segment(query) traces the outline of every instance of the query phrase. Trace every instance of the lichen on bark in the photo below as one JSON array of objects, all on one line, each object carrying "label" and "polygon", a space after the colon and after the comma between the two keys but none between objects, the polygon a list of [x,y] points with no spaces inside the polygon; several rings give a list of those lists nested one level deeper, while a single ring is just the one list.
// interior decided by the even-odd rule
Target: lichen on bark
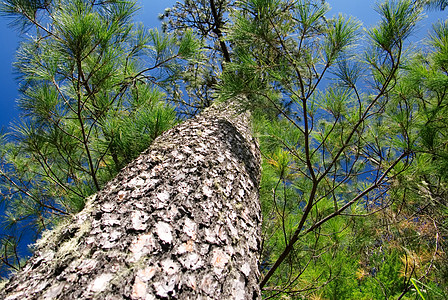
[{"label": "lichen on bark", "polygon": [[67,223],[47,233],[36,245],[35,253],[22,270],[12,277],[0,293],[0,299],[196,299],[260,299],[258,261],[261,218],[258,195],[258,188],[260,177],[260,155],[250,127],[250,116],[248,112],[239,112],[234,101],[218,105],[213,105],[197,117],[178,125],[157,138],[152,146],[126,167],[98,193],[87,201],[86,208]]}]

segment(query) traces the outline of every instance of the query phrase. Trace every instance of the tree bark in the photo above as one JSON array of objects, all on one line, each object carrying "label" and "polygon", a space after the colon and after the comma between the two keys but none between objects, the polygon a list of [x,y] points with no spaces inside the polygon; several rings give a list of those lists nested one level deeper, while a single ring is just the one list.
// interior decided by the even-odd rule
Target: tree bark
[{"label": "tree bark", "polygon": [[157,138],[152,146],[126,167],[98,193],[88,199],[85,209],[66,223],[46,233],[37,243],[34,255],[22,270],[12,277],[0,293],[0,299],[226,299],[260,299],[258,260],[261,218],[258,190],[260,175],[260,156],[256,142],[252,136],[249,113],[237,113],[236,104],[230,103],[214,105],[195,118],[182,123]]}]

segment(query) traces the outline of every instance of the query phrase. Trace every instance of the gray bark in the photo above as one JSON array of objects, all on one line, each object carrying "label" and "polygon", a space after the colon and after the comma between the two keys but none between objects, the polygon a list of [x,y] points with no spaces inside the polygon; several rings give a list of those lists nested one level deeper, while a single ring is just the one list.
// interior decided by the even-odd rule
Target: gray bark
[{"label": "gray bark", "polygon": [[152,146],[124,169],[96,195],[89,198],[85,209],[68,222],[45,234],[37,243],[35,253],[23,269],[9,281],[0,293],[1,299],[226,299],[260,299],[258,283],[259,276],[257,256],[260,245],[260,231],[261,217],[258,196],[258,188],[260,177],[260,157],[256,143],[252,136],[249,113],[237,114],[232,104],[210,107],[200,115],[177,126],[157,138]]}]

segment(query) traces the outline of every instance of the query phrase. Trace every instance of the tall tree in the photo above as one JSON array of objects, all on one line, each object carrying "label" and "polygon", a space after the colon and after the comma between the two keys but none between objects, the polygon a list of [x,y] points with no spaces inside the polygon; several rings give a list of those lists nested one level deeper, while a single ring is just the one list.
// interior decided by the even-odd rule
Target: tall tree
[{"label": "tall tree", "polygon": [[[186,67],[186,71],[180,79],[194,86],[188,92],[199,97],[192,102],[179,96],[175,100],[182,101],[181,109],[190,106],[195,110],[209,105],[209,95],[214,92],[224,104],[214,104],[200,116],[173,129],[158,139],[155,144],[91,201],[86,209],[75,217],[75,224],[56,230],[45,238],[25,269],[14,277],[3,292],[13,299],[25,295],[27,288],[38,292],[29,297],[63,297],[69,293],[82,297],[180,298],[197,297],[249,299],[259,297],[259,288],[254,285],[259,275],[255,268],[258,234],[258,155],[248,128],[246,115],[236,115],[248,108],[253,112],[255,126],[264,160],[264,170],[261,191],[265,219],[260,253],[262,277],[259,284],[266,298],[301,297],[355,298],[360,296],[359,288],[369,289],[370,295],[403,297],[416,282],[414,273],[405,268],[417,263],[411,256],[400,257],[402,250],[388,252],[385,264],[381,253],[385,238],[374,234],[374,226],[391,227],[380,219],[390,207],[398,207],[396,186],[406,175],[415,156],[414,108],[399,100],[402,76],[400,69],[406,60],[406,41],[421,16],[421,4],[414,1],[386,1],[376,7],[382,19],[377,26],[367,31],[367,45],[356,45],[360,23],[346,16],[326,17],[329,7],[322,1],[249,0],[234,2],[209,0],[205,1],[187,1],[164,13],[172,21],[166,28],[182,35],[187,27],[197,28],[200,41],[207,49]],[[32,272],[37,272],[40,279],[33,287],[24,287]],[[401,279],[396,274],[402,261],[406,265]],[[124,189],[120,189],[121,182],[127,182]],[[243,263],[246,254],[250,263]],[[53,245],[64,245],[52,250]],[[357,270],[352,265],[359,262]]]},{"label": "tall tree", "polygon": [[249,125],[250,114],[238,114],[237,108],[230,103],[218,106],[214,105],[199,116],[171,129],[155,140],[154,144],[136,160],[130,164],[100,192],[90,198],[84,210],[54,230],[47,232],[37,245],[34,256],[28,261],[24,269],[13,276],[0,293],[1,299],[167,299],[260,299],[260,291],[258,283],[259,275],[257,259],[258,254],[261,218],[258,197],[258,189],[260,173],[260,156]]},{"label": "tall tree", "polygon": [[[251,136],[249,115],[242,115],[235,100],[220,106],[215,105],[197,118],[176,127],[156,140],[153,147],[122,171],[118,177],[92,198],[75,217],[70,216],[53,230],[46,233],[37,245],[34,256],[6,285],[0,296],[6,299],[67,298],[115,298],[150,299],[156,297],[193,298],[224,298],[247,299],[259,298],[257,258],[261,219],[258,198],[258,189],[260,173],[258,149]],[[129,84],[148,89],[148,81],[158,83],[149,71],[157,67],[162,73],[168,62],[194,52],[195,47],[188,35],[179,42],[159,36],[153,30],[151,38],[139,43],[138,48],[154,48],[157,57],[153,67],[144,67],[127,57],[123,61],[125,71],[132,67],[137,68],[133,76],[117,73],[121,56],[112,56],[111,66],[101,60],[110,54],[94,50],[107,46],[107,42],[94,40],[95,34],[105,34],[114,41],[110,52],[124,46],[123,52],[128,53],[128,42],[112,31],[108,34],[104,30],[115,26],[114,22],[101,18],[103,13],[116,10],[130,13],[134,3],[121,1],[103,2],[77,1],[73,3],[52,2],[38,7],[30,15],[19,3],[13,2],[3,8],[10,13],[16,13],[47,33],[49,41],[45,54],[54,46],[66,52],[67,61],[62,60],[49,64],[53,72],[41,79],[30,67],[31,78],[23,78],[33,84],[50,85],[61,101],[37,120],[30,117],[29,123],[39,128],[56,127],[61,130],[60,134],[82,141],[71,147],[71,151],[83,149],[79,155],[82,162],[74,166],[88,168],[96,159],[107,166],[116,162],[114,155],[115,146],[121,144],[108,141],[108,130],[116,130],[122,117],[131,117],[127,121],[131,124],[136,122],[131,113],[143,118],[144,112],[125,108],[139,101],[146,102],[149,98],[139,90],[126,93]],[[28,15],[37,16],[40,8],[53,23],[44,27]],[[92,183],[92,190],[100,189],[103,183],[87,175],[76,187]],[[22,57],[47,67],[46,57],[33,57],[34,51]],[[76,123],[69,128],[91,134],[80,138],[63,126],[72,120]],[[63,141],[55,146],[59,160],[72,153],[60,153],[68,141]],[[101,85],[106,78],[121,75],[123,81],[108,85]],[[99,155],[95,143],[89,144],[95,137],[107,145]],[[31,98],[23,101],[27,111],[38,110]],[[65,171],[62,164],[47,166],[49,173]],[[142,145],[159,132],[142,132]],[[127,21],[117,25],[117,30],[131,31]],[[74,180],[71,173],[60,182],[70,186]],[[55,79],[53,74],[66,74],[66,65],[71,73],[61,79]],[[110,111],[119,114],[119,118],[103,118]],[[26,155],[41,154],[35,149],[27,149]],[[53,159],[47,152],[42,155],[44,161]],[[52,191],[50,186],[33,181],[41,187]],[[144,118],[143,124],[150,126],[151,118]],[[132,156],[127,148],[120,154]],[[30,10],[35,2],[25,2]],[[78,196],[85,205],[84,193]],[[61,34],[57,31],[59,27],[67,29]],[[46,101],[47,93],[38,100]],[[75,50],[65,46],[66,40]],[[177,53],[168,52],[173,48],[178,49]],[[29,278],[30,271],[37,277]],[[141,30],[136,36],[145,34]],[[95,73],[102,75],[96,79]]]},{"label": "tall tree", "polygon": [[[3,291],[3,298],[15,299],[47,297],[53,298],[128,297],[140,299],[156,295],[160,297],[218,297],[244,299],[257,298],[259,294],[257,262],[259,227],[260,220],[258,200],[259,160],[256,147],[251,138],[248,116],[236,116],[236,110],[214,107],[197,119],[185,123],[157,140],[156,146],[122,172],[115,184],[111,183],[91,201],[81,214],[57,227],[42,239],[27,267],[14,277]],[[134,140],[132,127],[120,128],[121,117],[128,117],[129,125],[136,123],[133,113],[149,128],[152,120],[132,104],[148,103],[148,81],[158,83],[149,71],[157,67],[162,75],[169,61],[193,52],[192,39],[184,36],[179,43],[177,54],[170,51],[175,41],[159,36],[154,30],[147,36],[143,29],[132,35],[129,18],[135,3],[119,1],[105,2],[77,1],[73,3],[54,2],[36,6],[34,1],[21,3],[12,2],[3,6],[6,12],[19,15],[20,21],[30,22],[45,33],[44,37],[30,43],[35,49],[46,45],[42,56],[33,56],[35,52],[26,52],[20,65],[24,65],[25,95],[29,97],[22,102],[30,116],[29,124],[40,128],[60,129],[60,135],[76,139],[69,151],[60,153],[68,147],[66,139],[55,145],[58,159],[67,159],[72,152],[81,148],[79,165],[67,161],[68,167],[73,165],[90,175],[79,181],[77,187],[91,183],[95,191],[102,185],[90,170],[101,170],[94,159],[119,168],[114,151],[121,141],[109,141],[109,130],[126,129]],[[48,94],[32,98],[27,94],[28,86],[50,85],[54,92],[54,98],[46,99]],[[155,58],[154,67],[143,66],[131,57],[140,54],[139,50],[154,50]],[[24,291],[21,286],[29,273],[29,265],[42,281],[36,280]],[[155,131],[141,132],[140,146],[159,133]],[[127,40],[120,35],[121,30],[133,37],[146,38],[133,47],[134,39]],[[46,168],[51,174],[65,171],[64,166],[55,164]],[[63,100],[51,106],[34,105],[35,98],[40,101]],[[52,46],[62,51],[60,60],[48,54]],[[92,263],[80,279],[78,267],[88,261]],[[50,21],[49,25],[42,25],[37,18],[42,11]],[[76,178],[68,173],[61,182],[69,186]],[[116,24],[114,18],[108,20],[109,12],[116,12],[120,21],[124,14],[123,22]],[[81,139],[65,127],[72,119],[75,123],[68,128],[81,131]],[[36,119],[30,114],[42,107],[48,109]],[[42,154],[44,162],[55,159],[47,152]],[[36,70],[23,63],[29,61],[42,68]],[[50,250],[53,262],[42,263]],[[158,122],[170,122],[161,114],[155,114],[162,119]],[[96,35],[108,37],[105,41],[95,39]],[[119,154],[132,156],[128,148]],[[37,187],[51,190],[51,186],[42,184]],[[41,154],[37,148],[25,152]],[[148,113],[153,113],[154,107],[150,105]],[[84,203],[83,197],[92,193],[78,195]],[[129,284],[123,284],[124,273]],[[154,260],[154,266],[149,266],[149,260]],[[100,153],[97,144],[104,147]],[[96,142],[95,137],[106,145]],[[134,85],[141,89],[132,90]]]}]

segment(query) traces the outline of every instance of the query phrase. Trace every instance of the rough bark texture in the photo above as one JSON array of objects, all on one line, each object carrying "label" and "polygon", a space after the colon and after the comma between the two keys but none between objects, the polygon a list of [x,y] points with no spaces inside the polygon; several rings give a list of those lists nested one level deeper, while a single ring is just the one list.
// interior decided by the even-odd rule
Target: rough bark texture
[{"label": "rough bark texture", "polygon": [[85,209],[66,224],[49,232],[37,243],[35,255],[30,259],[25,268],[11,279],[0,293],[0,299],[191,299],[260,299],[258,261],[258,255],[261,218],[258,197],[258,189],[260,174],[260,156],[249,125],[248,113],[237,114],[231,105],[210,107],[197,118],[185,122],[161,135],[149,149],[127,167],[99,193],[89,199]]}]

